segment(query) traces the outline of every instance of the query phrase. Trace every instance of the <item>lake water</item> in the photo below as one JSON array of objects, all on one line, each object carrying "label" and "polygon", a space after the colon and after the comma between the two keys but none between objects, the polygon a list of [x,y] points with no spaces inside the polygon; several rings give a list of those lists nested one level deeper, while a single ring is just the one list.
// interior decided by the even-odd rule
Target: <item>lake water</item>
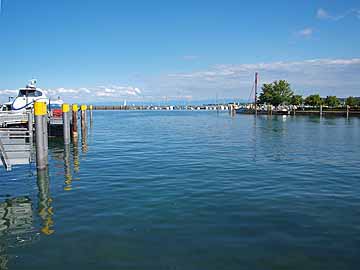
[{"label": "lake water", "polygon": [[19,167],[7,174],[0,166],[0,269],[53,269],[195,269],[336,269],[358,269],[360,262],[360,118],[278,117],[239,115],[232,117],[227,113],[206,112],[106,111],[95,111],[93,121],[86,138],[79,137],[79,142],[66,150],[60,140],[51,140],[49,144],[49,172],[37,175],[34,165]]}]

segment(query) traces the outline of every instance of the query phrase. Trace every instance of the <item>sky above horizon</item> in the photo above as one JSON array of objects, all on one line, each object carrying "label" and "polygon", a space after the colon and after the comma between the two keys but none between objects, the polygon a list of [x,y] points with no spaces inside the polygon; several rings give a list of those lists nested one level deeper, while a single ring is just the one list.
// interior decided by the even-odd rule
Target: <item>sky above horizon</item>
[{"label": "sky above horizon", "polygon": [[12,96],[32,78],[38,79],[38,87],[47,90],[51,97],[61,96],[67,102],[143,101],[182,100],[190,101],[229,98],[247,100],[252,89],[254,73],[259,71],[261,84],[283,79],[288,80],[297,94],[307,95],[318,92],[322,95],[360,96],[360,1],[313,0],[295,1],[243,1],[229,0],[217,1],[193,0],[171,1],[108,0],[104,1],[66,0],[58,1],[32,0],[0,0],[0,102],[6,102],[8,96]]}]

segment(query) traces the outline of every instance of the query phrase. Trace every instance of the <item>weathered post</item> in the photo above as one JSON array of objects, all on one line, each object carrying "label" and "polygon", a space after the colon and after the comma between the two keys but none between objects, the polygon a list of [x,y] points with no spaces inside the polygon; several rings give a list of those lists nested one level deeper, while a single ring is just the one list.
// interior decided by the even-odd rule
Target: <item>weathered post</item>
[{"label": "weathered post", "polygon": [[69,113],[70,109],[69,104],[64,103],[62,106],[62,110],[63,126],[63,132],[64,144],[66,145],[70,144],[70,124]]},{"label": "weathered post", "polygon": [[73,138],[77,138],[78,136],[78,127],[77,120],[78,110],[78,106],[77,104],[73,104],[72,107],[72,134]]},{"label": "weathered post", "polygon": [[81,126],[82,132],[86,130],[86,114],[87,106],[85,105],[81,105]]},{"label": "weathered post", "polygon": [[47,113],[46,103],[37,101],[34,105],[35,123],[35,127],[36,149],[36,157],[37,169],[39,170],[43,170],[47,168],[48,162],[47,141],[47,121],[46,117]]},{"label": "weathered post", "polygon": [[349,113],[350,107],[351,106],[347,105],[347,112],[346,113],[348,119],[349,117]]},{"label": "weathered post", "polygon": [[87,121],[86,117],[86,113],[87,107],[86,105],[81,105],[81,128],[82,146],[82,152],[85,153],[87,152],[87,125],[86,121]]},{"label": "weathered post", "polygon": [[48,165],[48,131],[49,127],[48,125],[48,121],[47,106],[45,102],[44,101],[45,107],[45,109],[46,113],[43,119],[45,129],[44,130],[44,135],[43,133],[44,140],[43,138],[44,142],[45,148],[46,161],[46,165]]}]

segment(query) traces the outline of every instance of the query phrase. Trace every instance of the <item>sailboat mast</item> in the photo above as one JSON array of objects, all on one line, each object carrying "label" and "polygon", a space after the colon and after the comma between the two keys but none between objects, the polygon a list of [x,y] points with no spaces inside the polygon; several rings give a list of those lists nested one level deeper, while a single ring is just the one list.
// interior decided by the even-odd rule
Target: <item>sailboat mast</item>
[{"label": "sailboat mast", "polygon": [[258,79],[258,72],[256,72],[255,75],[255,90],[254,101],[255,115],[257,115],[257,95]]}]

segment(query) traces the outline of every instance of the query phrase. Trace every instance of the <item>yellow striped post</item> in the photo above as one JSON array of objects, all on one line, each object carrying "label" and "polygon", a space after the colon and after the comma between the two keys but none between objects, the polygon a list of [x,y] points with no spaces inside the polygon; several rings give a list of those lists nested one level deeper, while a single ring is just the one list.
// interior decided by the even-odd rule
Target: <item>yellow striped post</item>
[{"label": "yellow striped post", "polygon": [[69,104],[65,103],[63,104],[62,105],[62,109],[63,127],[63,133],[64,143],[65,145],[70,144],[70,121],[69,114],[70,108]]},{"label": "yellow striped post", "polygon": [[81,105],[81,128],[82,134],[86,134],[86,123],[87,125],[86,121],[87,121],[86,117],[87,111],[86,113],[87,107],[86,105]]},{"label": "yellow striped post", "polygon": [[78,109],[79,109],[77,104],[73,104],[72,107],[72,135],[73,137],[77,137],[78,135],[78,126],[77,121]]}]

